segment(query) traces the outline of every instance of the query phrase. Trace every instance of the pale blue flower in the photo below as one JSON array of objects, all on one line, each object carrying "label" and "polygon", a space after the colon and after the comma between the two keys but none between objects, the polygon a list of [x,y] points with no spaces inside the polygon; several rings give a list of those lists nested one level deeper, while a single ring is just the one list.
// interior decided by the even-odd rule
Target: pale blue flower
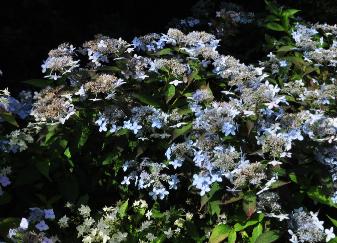
[{"label": "pale blue flower", "polygon": [[0,176],[0,184],[4,187],[5,187],[11,184],[11,183],[8,177],[6,176]]},{"label": "pale blue flower", "polygon": [[55,219],[55,215],[53,209],[45,209],[44,211],[45,219]]},{"label": "pale blue flower", "polygon": [[174,159],[174,160],[169,162],[169,164],[173,166],[175,170],[176,168],[177,170],[177,168],[182,166],[183,162],[183,160],[179,159]]},{"label": "pale blue flower", "polygon": [[237,129],[235,125],[229,122],[225,122],[222,127],[222,131],[226,136],[231,135],[235,135],[236,133],[236,129]]},{"label": "pale blue flower", "polygon": [[44,222],[46,221],[42,220],[37,224],[35,226],[40,232],[42,231],[45,231],[49,229],[49,226]]},{"label": "pale blue flower", "polygon": [[170,189],[175,189],[176,191],[177,187],[177,186],[180,181],[177,176],[178,175],[172,175],[169,181],[168,180],[169,188]]},{"label": "pale blue flower", "polygon": [[211,181],[210,177],[208,175],[206,176],[199,175],[195,174],[194,176],[193,174],[193,184],[196,188],[201,190],[200,193],[201,196],[205,195],[205,193],[210,191],[210,186],[212,182]]},{"label": "pale blue flower", "polygon": [[132,132],[135,134],[139,133],[138,132],[142,127],[143,126],[139,125],[135,120],[132,124],[131,120],[127,120],[129,121],[124,121],[123,129],[124,128],[134,131]]},{"label": "pale blue flower", "polygon": [[150,197],[151,195],[153,199],[156,200],[158,198],[162,200],[170,193],[163,187],[159,188],[154,187],[152,191],[152,192],[149,193]]}]

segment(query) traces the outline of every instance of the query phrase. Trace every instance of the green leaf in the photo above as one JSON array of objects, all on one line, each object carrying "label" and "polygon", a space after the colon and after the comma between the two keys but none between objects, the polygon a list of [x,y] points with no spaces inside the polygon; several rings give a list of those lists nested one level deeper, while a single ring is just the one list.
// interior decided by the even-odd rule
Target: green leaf
[{"label": "green leaf", "polygon": [[80,187],[79,189],[79,182],[78,182],[76,177],[75,176],[70,174],[71,175],[65,175],[64,177],[60,178],[59,177],[58,185],[58,189],[61,194],[65,200],[72,202],[74,202],[78,199]]},{"label": "green leaf", "polygon": [[220,187],[218,183],[217,182],[212,184],[210,192],[205,195],[201,198],[201,204],[200,209],[202,209],[206,204],[213,196],[216,192],[220,190]]},{"label": "green leaf", "polygon": [[255,227],[254,228],[252,233],[252,237],[250,238],[250,242],[253,243],[255,242],[258,237],[262,234],[263,230],[262,224],[260,223]]},{"label": "green leaf", "polygon": [[264,26],[267,28],[271,30],[278,31],[286,31],[286,30],[282,25],[272,22],[270,23],[268,23]]},{"label": "green leaf", "polygon": [[23,81],[23,83],[28,84],[35,87],[40,88],[44,88],[51,85],[53,82],[53,80],[45,79],[29,79],[31,80],[27,80]]},{"label": "green leaf", "polygon": [[236,231],[232,229],[229,234],[228,237],[228,243],[235,243],[236,241],[237,236]]},{"label": "green leaf", "polygon": [[216,226],[215,227],[212,231],[209,241],[209,243],[219,243],[227,238],[231,230],[231,228],[227,225],[224,224],[220,224]]},{"label": "green leaf", "polygon": [[297,48],[293,46],[284,46],[280,47],[277,51],[278,52],[287,52],[292,51]]},{"label": "green leaf", "polygon": [[122,70],[118,67],[114,66],[103,66],[97,69],[100,71],[109,71],[115,73],[119,72]]},{"label": "green leaf", "polygon": [[270,2],[266,0],[265,1],[265,3],[268,10],[272,13],[276,15],[279,15],[280,11],[277,5],[274,3],[270,1]]},{"label": "green leaf", "polygon": [[20,127],[19,126],[13,114],[9,112],[1,112],[0,115],[3,119],[12,125],[16,127]]},{"label": "green leaf", "polygon": [[167,90],[166,93],[166,103],[168,103],[175,95],[176,90],[174,85],[169,85]]},{"label": "green leaf", "polygon": [[289,17],[293,17],[296,13],[300,12],[302,10],[292,9],[287,9],[283,11],[282,14],[283,16],[289,18]]},{"label": "green leaf", "polygon": [[273,183],[272,184],[270,187],[271,189],[275,189],[281,187],[290,183],[290,182],[278,180],[279,181],[277,181]]},{"label": "green leaf", "polygon": [[247,217],[249,218],[253,215],[256,210],[256,197],[255,193],[251,192],[250,192],[245,195],[244,194],[243,201],[243,209]]},{"label": "green leaf", "polygon": [[64,152],[64,155],[69,159],[71,159],[72,156],[70,150],[68,146]]},{"label": "green leaf", "polygon": [[81,135],[78,141],[77,147],[78,149],[82,148],[87,141],[89,137],[90,133],[90,128],[88,127],[84,127],[82,130]]},{"label": "green leaf", "polygon": [[209,203],[211,211],[211,215],[218,215],[216,216],[220,215],[220,201],[218,200],[214,201],[212,201]]},{"label": "green leaf", "polygon": [[327,215],[327,216],[335,227],[337,227],[337,220],[334,219]]},{"label": "green leaf", "polygon": [[142,94],[137,94],[135,93],[134,92],[133,97],[137,99],[141,102],[145,104],[150,105],[157,108],[161,106],[160,105],[154,97],[153,99],[153,97]]},{"label": "green leaf", "polygon": [[8,232],[10,228],[17,228],[20,222],[20,219],[18,218],[11,217],[9,218],[5,218],[0,220],[0,238],[7,239]]},{"label": "green leaf", "polygon": [[192,128],[192,123],[190,123],[186,125],[181,128],[176,128],[173,132],[173,134],[172,141],[178,137],[183,135],[189,132]]},{"label": "green leaf", "polygon": [[170,48],[165,48],[156,53],[157,56],[160,56],[172,54],[172,49]]},{"label": "green leaf", "polygon": [[121,218],[125,217],[126,215],[126,214],[128,207],[128,199],[120,205],[119,208],[118,212]]},{"label": "green leaf", "polygon": [[11,202],[12,198],[11,194],[10,194],[6,192],[4,192],[0,197],[0,206],[3,205],[7,204]]},{"label": "green leaf", "polygon": [[38,160],[35,164],[35,166],[41,174],[45,176],[48,180],[52,180],[51,179],[49,175],[50,161],[48,160],[38,159]]},{"label": "green leaf", "polygon": [[298,182],[298,180],[296,174],[294,172],[290,172],[292,173],[288,173],[290,174],[288,175],[291,181],[297,184]]},{"label": "green leaf", "polygon": [[331,207],[337,208],[337,204],[334,204],[331,198],[323,193],[318,187],[312,187],[307,190],[307,194],[310,198],[319,203],[327,205]]},{"label": "green leaf", "polygon": [[256,239],[255,243],[270,243],[276,241],[279,237],[278,232],[276,231],[270,230],[272,231],[268,231],[262,234]]}]

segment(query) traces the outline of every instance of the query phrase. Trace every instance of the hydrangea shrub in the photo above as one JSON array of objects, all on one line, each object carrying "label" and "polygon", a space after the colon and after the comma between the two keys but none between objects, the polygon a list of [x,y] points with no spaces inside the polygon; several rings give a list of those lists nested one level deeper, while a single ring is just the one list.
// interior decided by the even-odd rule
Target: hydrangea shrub
[{"label": "hydrangea shrub", "polygon": [[[271,14],[265,28],[280,33],[269,39],[269,54],[255,65],[243,63],[232,56],[219,53],[220,40],[214,35],[203,31],[184,32],[172,27],[165,34],[151,34],[134,38],[132,43],[100,35],[78,47],[65,43],[50,51],[41,68],[47,79],[26,81],[42,89],[33,93],[24,90],[16,100],[6,89],[0,92],[1,132],[0,148],[2,155],[0,175],[0,204],[14,212],[26,212],[28,215],[10,215],[0,221],[1,235],[14,242],[225,242],[335,242],[337,195],[337,172],[336,63],[337,27],[325,24],[292,23],[295,10],[277,10],[270,4]],[[230,16],[235,23],[250,24],[254,15],[220,10],[216,17]],[[200,23],[192,18],[180,23],[193,27]]]}]

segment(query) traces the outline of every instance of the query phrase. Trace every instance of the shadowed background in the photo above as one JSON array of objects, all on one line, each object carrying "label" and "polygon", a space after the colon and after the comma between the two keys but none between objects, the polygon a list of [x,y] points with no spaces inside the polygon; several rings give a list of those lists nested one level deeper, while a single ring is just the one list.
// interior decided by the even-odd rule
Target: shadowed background
[{"label": "shadowed background", "polygon": [[[47,56],[48,51],[56,47],[61,43],[68,42],[78,46],[87,40],[92,39],[95,34],[100,33],[116,38],[121,37],[130,42],[133,37],[151,32],[165,32],[167,24],[172,18],[183,18],[191,15],[191,8],[198,0],[171,0],[165,3],[153,0],[124,0],[120,1],[110,0],[81,1],[77,0],[11,0],[9,1],[1,1],[0,6],[0,69],[3,73],[0,85],[0,89],[9,86],[11,90],[20,89],[19,81],[42,77],[40,65]],[[333,0],[322,1],[306,0],[279,0],[279,3],[302,9],[302,15],[310,19],[323,22],[333,22],[337,12],[337,3]],[[251,11],[264,11],[264,0],[231,0]],[[225,0],[205,0],[212,5],[216,5]]]}]

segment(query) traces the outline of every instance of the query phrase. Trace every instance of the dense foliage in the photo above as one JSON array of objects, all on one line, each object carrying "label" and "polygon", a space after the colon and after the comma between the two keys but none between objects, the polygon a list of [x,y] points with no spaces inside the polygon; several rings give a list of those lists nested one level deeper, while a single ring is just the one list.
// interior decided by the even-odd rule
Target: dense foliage
[{"label": "dense foliage", "polygon": [[[334,230],[337,226],[337,134],[336,102],[337,27],[325,24],[311,24],[294,18],[298,10],[281,8],[267,2],[270,15],[262,20],[230,4],[216,12],[214,19],[204,26],[202,19],[189,18],[179,22],[165,34],[154,33],[134,38],[132,43],[100,35],[78,47],[65,43],[50,51],[41,67],[46,79],[27,80],[26,83],[38,88],[36,92],[22,91],[17,99],[6,89],[0,92],[1,124],[0,201],[1,209],[0,234],[6,241],[21,242],[221,242],[336,242]],[[225,41],[236,36],[241,25],[248,25],[266,35],[260,47],[269,54],[254,65],[246,65],[227,53],[230,49]]]}]

